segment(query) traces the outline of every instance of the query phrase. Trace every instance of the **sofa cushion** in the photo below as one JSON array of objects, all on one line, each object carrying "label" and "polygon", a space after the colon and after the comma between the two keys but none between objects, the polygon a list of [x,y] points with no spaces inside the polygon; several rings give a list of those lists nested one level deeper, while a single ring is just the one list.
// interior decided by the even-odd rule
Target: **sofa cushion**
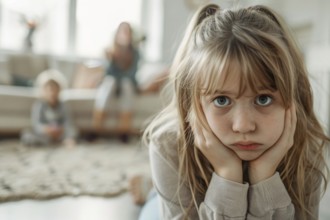
[{"label": "sofa cushion", "polygon": [[34,88],[29,88],[13,86],[0,86],[0,101],[1,105],[0,112],[0,132],[19,132],[23,129],[31,125],[31,118],[30,120],[31,110],[32,106],[36,98],[36,94]]},{"label": "sofa cushion", "polygon": [[7,58],[0,56],[0,84],[3,85],[10,85],[12,80],[11,76],[9,72],[8,66],[8,62]]},{"label": "sofa cushion", "polygon": [[97,88],[101,82],[104,76],[105,72],[104,68],[101,62],[96,62],[91,61],[84,63],[80,64],[75,75],[73,79],[72,86],[72,88],[79,89],[88,89]]},{"label": "sofa cushion", "polygon": [[12,74],[11,84],[14,86],[18,86],[31,87],[34,85],[34,79],[31,79],[27,78],[14,74]]},{"label": "sofa cushion", "polygon": [[69,87],[72,85],[73,79],[76,72],[81,62],[81,59],[72,57],[66,57],[50,56],[49,59],[49,64],[51,69],[55,69],[59,71],[64,74],[64,75],[67,79],[67,80]]},{"label": "sofa cushion", "polygon": [[148,62],[146,63],[142,63],[137,73],[136,78],[138,82],[139,86],[142,90],[145,88],[146,88],[151,84],[155,83],[155,81],[160,79],[164,74],[164,72],[168,69],[166,64],[161,63],[157,62],[151,63],[153,62]]},{"label": "sofa cushion", "polygon": [[[98,91],[94,89],[65,89],[61,94],[61,98],[68,106],[71,112],[74,121],[76,125],[84,130],[91,129],[93,113],[95,101],[95,97]],[[137,95],[134,100],[133,111],[133,127],[139,129],[143,128],[146,122],[151,118],[164,107],[159,94],[151,94],[147,94]],[[115,98],[110,100],[106,108],[107,114],[106,120],[104,123],[105,127],[110,128],[114,128],[117,122],[119,110],[118,107],[118,99]]]},{"label": "sofa cushion", "polygon": [[9,113],[10,114],[12,114],[16,112],[30,112],[26,110],[32,109],[31,108],[31,107],[37,96],[36,94],[36,90],[32,88],[19,87],[15,86],[0,86],[0,100],[1,106],[0,110],[4,112],[5,111]]},{"label": "sofa cushion", "polygon": [[29,80],[34,80],[38,74],[45,70],[49,68],[48,62],[48,58],[46,55],[26,54],[13,54],[8,56],[8,71],[13,75],[20,78],[20,79]]}]

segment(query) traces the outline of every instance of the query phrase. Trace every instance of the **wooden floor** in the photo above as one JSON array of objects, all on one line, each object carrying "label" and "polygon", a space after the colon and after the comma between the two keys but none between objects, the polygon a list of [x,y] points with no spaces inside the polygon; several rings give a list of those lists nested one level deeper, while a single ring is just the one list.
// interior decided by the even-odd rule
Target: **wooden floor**
[{"label": "wooden floor", "polygon": [[[74,198],[70,197],[65,197],[57,199],[44,201],[37,201],[27,200],[15,202],[4,203],[0,204],[0,219],[3,220],[137,220],[141,207],[133,204],[131,196],[127,193],[126,193],[116,197],[108,199],[93,197],[78,197]],[[320,216],[319,220],[330,220],[330,211],[329,207],[330,203],[330,187],[320,205]]]},{"label": "wooden floor", "polygon": [[27,200],[15,202],[4,203],[0,204],[0,219],[3,220],[137,220],[141,208],[133,204],[131,196],[127,193],[126,193],[116,197],[108,199],[93,197],[75,197],[77,198],[67,197],[44,201],[37,201]]}]

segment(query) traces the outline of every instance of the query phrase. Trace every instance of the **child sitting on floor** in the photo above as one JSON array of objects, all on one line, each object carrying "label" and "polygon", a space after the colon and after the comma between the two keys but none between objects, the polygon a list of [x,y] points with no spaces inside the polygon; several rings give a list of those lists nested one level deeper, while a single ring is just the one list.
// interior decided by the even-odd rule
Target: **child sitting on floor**
[{"label": "child sitting on floor", "polygon": [[63,77],[60,72],[53,70],[46,70],[39,75],[36,82],[40,93],[40,98],[34,103],[31,116],[32,120],[32,130],[23,131],[21,138],[22,143],[26,145],[47,145],[53,143],[58,143],[63,142],[67,146],[71,147],[75,145],[77,133],[72,124],[68,109],[60,100],[59,96],[64,83]]}]

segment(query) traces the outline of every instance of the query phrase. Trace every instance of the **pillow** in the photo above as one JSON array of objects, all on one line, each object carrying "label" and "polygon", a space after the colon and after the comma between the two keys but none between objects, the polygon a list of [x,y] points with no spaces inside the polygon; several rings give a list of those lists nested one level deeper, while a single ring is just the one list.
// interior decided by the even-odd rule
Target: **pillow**
[{"label": "pillow", "polygon": [[165,80],[167,79],[168,75],[168,68],[166,64],[156,62],[154,63],[150,62],[152,63],[145,63],[141,65],[137,73],[136,78],[138,82],[140,90],[142,91],[149,92],[156,92],[160,90]]},{"label": "pillow", "polygon": [[79,65],[78,69],[73,79],[72,86],[72,88],[81,89],[88,89],[97,88],[103,79],[103,78],[105,71],[103,65],[100,64],[102,63],[96,62],[86,62],[88,63],[83,63]]},{"label": "pillow", "polygon": [[33,87],[34,83],[34,80],[30,79],[28,79],[24,77],[18,75],[12,74],[11,84],[15,86],[16,86]]}]

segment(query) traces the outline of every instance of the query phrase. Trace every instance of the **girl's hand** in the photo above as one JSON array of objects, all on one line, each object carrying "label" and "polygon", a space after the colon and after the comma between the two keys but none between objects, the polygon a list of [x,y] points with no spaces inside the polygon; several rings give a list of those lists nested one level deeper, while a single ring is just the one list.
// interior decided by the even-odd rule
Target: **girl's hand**
[{"label": "girl's hand", "polygon": [[212,165],[216,174],[226,179],[237,182],[242,183],[243,181],[243,177],[242,162],[240,158],[235,154],[235,152],[224,146],[221,142],[213,133],[208,131],[195,123],[195,130],[194,132],[195,144],[209,161]]},{"label": "girl's hand", "polygon": [[296,109],[293,103],[292,106],[286,111],[284,128],[281,136],[277,142],[273,146],[263,153],[260,157],[253,161],[250,161],[249,166],[249,176],[251,184],[257,183],[270,177],[275,173],[276,169],[283,158],[288,151],[294,144],[294,137],[296,126],[297,119],[296,114]]}]

